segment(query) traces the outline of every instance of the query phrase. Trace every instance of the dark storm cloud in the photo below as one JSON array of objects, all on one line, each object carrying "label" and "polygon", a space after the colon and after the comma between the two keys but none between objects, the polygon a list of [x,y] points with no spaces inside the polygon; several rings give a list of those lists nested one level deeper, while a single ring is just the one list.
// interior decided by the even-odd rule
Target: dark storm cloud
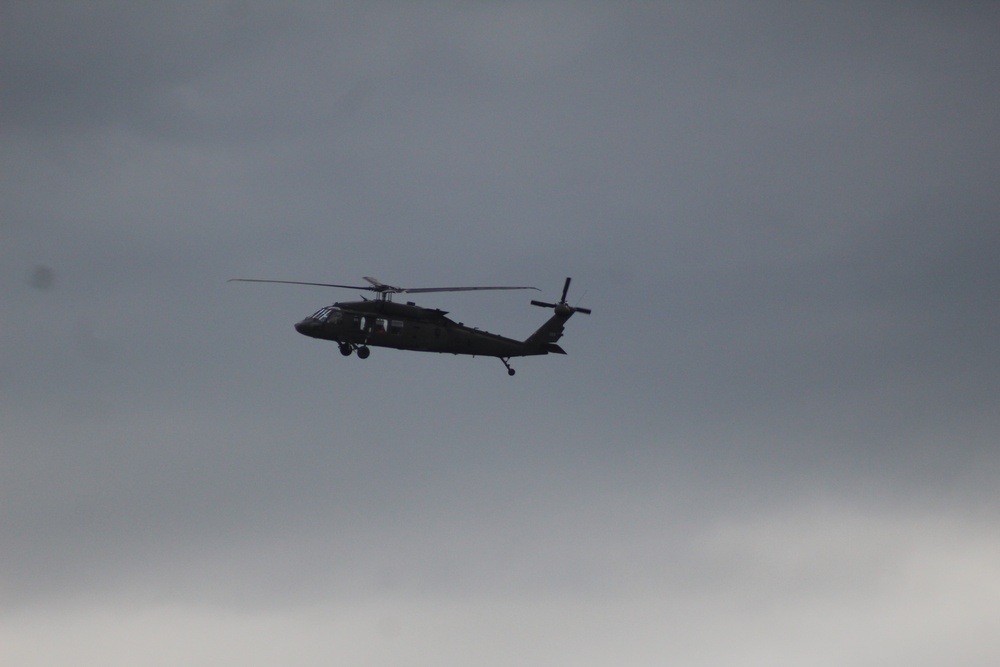
[{"label": "dark storm cloud", "polygon": [[[266,639],[303,663],[336,657],[382,665],[426,654],[437,664],[485,664],[482,646],[500,647],[493,664],[509,664],[512,644],[537,662],[737,664],[749,662],[934,664],[938,655],[995,663],[997,548],[998,265],[997,10],[976,4],[840,3],[686,4],[265,5],[257,3],[9,5],[0,24],[2,155],[0,400],[1,656],[19,664],[104,660],[116,627],[136,630],[111,660],[128,665],[162,643],[155,627],[180,628],[168,655],[185,664],[252,663]],[[410,286],[459,283],[535,283],[550,300],[572,274],[571,299],[595,310],[568,323],[564,357],[519,360],[514,381],[496,361],[379,351],[364,363],[294,334],[291,322],[344,294],[309,288],[225,284],[234,276],[355,283],[363,274]],[[526,337],[545,317],[520,297],[455,295],[420,300],[492,331]],[[61,639],[39,654],[37,638],[53,631]]]},{"label": "dark storm cloud", "polygon": [[101,3],[85,7],[64,6],[60,12],[44,6],[13,4],[6,7],[3,78],[9,103],[4,106],[5,122],[58,130],[79,131],[119,120],[130,114],[149,109],[140,99],[149,91],[186,77],[203,67],[212,43],[221,41],[212,29],[211,9],[192,14],[193,5],[185,12],[162,8],[151,13],[120,3]]}]

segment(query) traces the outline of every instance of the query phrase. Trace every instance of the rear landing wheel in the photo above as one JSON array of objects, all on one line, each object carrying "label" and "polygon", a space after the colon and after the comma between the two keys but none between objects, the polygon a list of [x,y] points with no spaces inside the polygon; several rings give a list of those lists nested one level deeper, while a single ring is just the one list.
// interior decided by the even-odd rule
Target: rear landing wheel
[{"label": "rear landing wheel", "polygon": [[370,354],[370,349],[366,346],[362,346],[357,349],[357,356],[361,359],[367,359]]},{"label": "rear landing wheel", "polygon": [[510,376],[514,376],[516,371],[512,368],[508,368],[508,375]]},{"label": "rear landing wheel", "polygon": [[510,366],[509,361],[509,357],[507,358],[500,357],[501,361],[507,369],[509,376],[515,376],[515,370]]}]

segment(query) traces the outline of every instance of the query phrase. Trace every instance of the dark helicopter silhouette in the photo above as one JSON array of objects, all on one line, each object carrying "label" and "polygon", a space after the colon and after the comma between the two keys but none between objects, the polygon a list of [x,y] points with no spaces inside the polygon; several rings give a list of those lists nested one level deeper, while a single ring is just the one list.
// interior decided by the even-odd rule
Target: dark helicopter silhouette
[{"label": "dark helicopter silhouette", "polygon": [[293,284],[375,291],[376,299],[336,303],[325,307],[295,324],[295,329],[303,335],[338,343],[341,354],[348,356],[356,351],[359,358],[364,359],[370,355],[370,347],[383,347],[404,350],[498,357],[512,376],[516,373],[508,361],[513,357],[566,353],[556,342],[562,337],[565,323],[575,312],[590,314],[590,309],[568,305],[566,298],[571,279],[567,276],[559,303],[550,303],[532,300],[532,305],[554,309],[554,315],[525,340],[516,340],[457,323],[446,316],[446,311],[421,307],[412,302],[401,304],[392,301],[393,294],[465,291],[538,289],[534,287],[514,286],[404,288],[388,285],[370,277],[363,277],[370,285],[359,286],[279,280],[233,279],[229,281]]}]

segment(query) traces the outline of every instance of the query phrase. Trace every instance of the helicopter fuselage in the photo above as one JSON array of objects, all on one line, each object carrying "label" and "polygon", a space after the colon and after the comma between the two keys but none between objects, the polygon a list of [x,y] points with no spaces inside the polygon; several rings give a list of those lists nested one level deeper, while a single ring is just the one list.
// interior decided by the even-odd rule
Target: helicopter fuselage
[{"label": "helicopter fuselage", "polygon": [[337,342],[345,356],[356,350],[365,355],[361,350],[368,346],[420,351],[506,358],[565,352],[552,342],[537,339],[521,341],[467,326],[449,319],[445,311],[420,307],[411,302],[403,304],[381,299],[368,301],[339,302],[323,308],[294,325],[298,332],[309,337]]}]

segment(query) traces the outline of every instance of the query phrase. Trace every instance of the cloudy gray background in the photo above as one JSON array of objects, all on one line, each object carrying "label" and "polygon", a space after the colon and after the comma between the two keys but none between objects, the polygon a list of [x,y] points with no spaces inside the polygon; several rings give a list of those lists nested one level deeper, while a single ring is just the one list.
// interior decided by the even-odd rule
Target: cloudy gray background
[{"label": "cloudy gray background", "polygon": [[[15,665],[731,665],[992,666],[1000,663],[1000,353],[1000,75],[1000,11],[994,3],[799,2],[350,4],[5,2],[0,8],[0,637],[0,663]],[[495,360],[377,350],[364,362],[294,332],[291,324],[324,304],[356,295],[306,286],[225,284],[231,276],[355,283],[365,274],[399,285],[535,284],[554,300],[566,275],[575,277],[569,299],[595,311],[568,323],[564,356],[515,360],[515,379]],[[427,295],[420,302],[492,331],[524,338],[548,315],[515,293]]]}]

